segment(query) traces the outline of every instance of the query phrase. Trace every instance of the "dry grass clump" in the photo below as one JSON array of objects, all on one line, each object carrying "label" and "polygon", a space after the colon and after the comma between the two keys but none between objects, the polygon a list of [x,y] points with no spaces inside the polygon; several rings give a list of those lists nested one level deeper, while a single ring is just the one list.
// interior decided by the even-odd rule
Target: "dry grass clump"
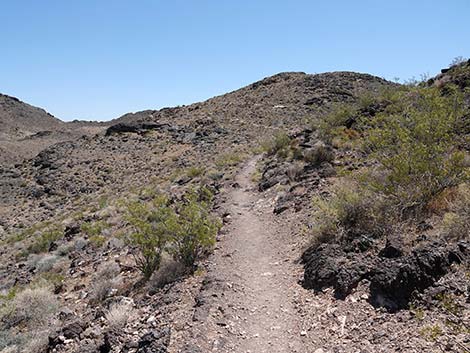
[{"label": "dry grass clump", "polygon": [[119,329],[125,327],[130,318],[132,318],[133,314],[135,313],[135,309],[133,307],[131,303],[122,302],[124,303],[116,303],[111,305],[110,309],[106,313],[105,317],[110,327],[115,329]]},{"label": "dry grass clump", "polygon": [[23,324],[29,327],[35,328],[48,323],[54,313],[55,314],[59,308],[59,303],[57,299],[49,288],[45,286],[33,288],[27,288],[17,294],[5,304],[0,313],[1,322],[7,327],[11,327]]},{"label": "dry grass clump", "polygon": [[113,289],[117,289],[119,282],[120,266],[115,262],[106,262],[101,265],[96,273],[93,278],[89,295],[90,300],[97,303],[101,302],[108,297]]},{"label": "dry grass clump", "polygon": [[360,237],[367,237],[371,239],[382,237],[390,231],[392,222],[390,218],[392,214],[391,210],[381,196],[362,187],[356,182],[352,180],[342,180],[342,182],[336,185],[333,189],[332,195],[328,198],[322,197],[314,197],[313,202],[315,210],[313,214],[313,222],[314,220],[312,246],[316,247],[324,243],[350,243]]},{"label": "dry grass clump", "polygon": [[467,185],[461,185],[458,190],[457,196],[450,206],[450,211],[444,215],[443,224],[443,236],[449,240],[455,240],[468,239],[470,235],[470,187]]},{"label": "dry grass clump", "polygon": [[175,261],[171,258],[167,257],[163,257],[160,268],[152,275],[149,281],[149,290],[153,291],[163,287],[168,284],[175,282],[177,279],[182,277],[188,270],[185,266],[180,263]]}]

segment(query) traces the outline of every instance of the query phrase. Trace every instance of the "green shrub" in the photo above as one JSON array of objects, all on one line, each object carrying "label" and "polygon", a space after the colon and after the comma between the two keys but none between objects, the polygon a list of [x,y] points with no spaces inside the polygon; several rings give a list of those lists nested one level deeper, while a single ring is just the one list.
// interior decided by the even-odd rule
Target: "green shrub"
[{"label": "green shrub", "polygon": [[369,181],[377,190],[391,197],[402,210],[413,209],[423,206],[435,196],[445,189],[459,184],[468,178],[468,169],[465,164],[465,153],[458,148],[459,135],[456,128],[458,120],[462,118],[462,96],[455,91],[451,94],[443,96],[437,88],[428,88],[424,89],[415,87],[399,94],[401,98],[399,112],[390,114],[386,113],[380,114],[375,118],[372,128],[367,132],[366,146],[371,155],[380,165],[380,170],[386,175],[383,179]]},{"label": "green shrub", "polygon": [[187,169],[186,174],[188,177],[192,179],[203,175],[205,174],[205,169],[201,167],[198,167],[194,166]]},{"label": "green shrub", "polygon": [[360,237],[375,238],[381,237],[391,231],[391,225],[392,211],[380,195],[361,187],[354,180],[346,180],[334,188],[333,193],[329,198],[315,197],[313,200],[313,205],[315,210],[313,214],[313,236],[312,245],[316,246],[326,242],[345,243],[349,243]]},{"label": "green shrub", "polygon": [[81,229],[83,232],[89,236],[98,236],[102,235],[102,232],[110,226],[105,222],[103,221],[99,221],[91,222],[93,221],[88,221],[81,224]]},{"label": "green shrub", "polygon": [[269,155],[278,155],[283,158],[287,157],[289,151],[289,147],[291,140],[290,136],[285,132],[277,132],[273,137],[273,138],[265,142],[262,147],[265,152]]},{"label": "green shrub", "polygon": [[218,156],[216,161],[215,163],[218,168],[232,167],[236,166],[241,163],[244,159],[246,155],[240,152],[233,151],[231,152],[224,153]]},{"label": "green shrub", "polygon": [[333,138],[337,137],[346,126],[351,122],[356,120],[357,116],[357,110],[355,106],[350,104],[340,104],[334,106],[331,112],[327,115],[318,123],[314,127],[319,133],[321,139],[330,143],[332,142]]},{"label": "green shrub", "polygon": [[28,247],[27,252],[30,253],[35,253],[35,254],[49,251],[50,247],[55,241],[60,240],[63,236],[63,230],[49,230],[41,233],[41,235]]},{"label": "green shrub", "polygon": [[127,214],[126,218],[133,230],[128,239],[129,243],[137,248],[138,252],[135,256],[136,263],[138,268],[142,273],[147,281],[155,271],[159,268],[163,251],[164,251],[174,232],[177,225],[177,218],[175,212],[169,205],[169,201],[164,195],[160,195],[154,198],[151,205],[141,202],[133,202],[127,205]]},{"label": "green shrub", "polygon": [[210,209],[213,196],[210,190],[206,186],[186,193],[184,200],[171,205],[169,201],[164,195],[160,195],[153,199],[151,203],[133,202],[128,205],[126,218],[134,231],[128,236],[128,243],[137,248],[138,252],[135,257],[137,266],[144,276],[145,281],[149,279],[155,271],[159,269],[164,251],[170,253],[174,259],[188,268],[192,268],[195,262],[214,245],[219,223],[210,216]]},{"label": "green shrub", "polygon": [[172,242],[170,250],[175,259],[187,267],[192,268],[197,260],[214,246],[217,232],[220,226],[218,221],[212,218],[210,214],[210,202],[204,199],[208,196],[204,190],[202,199],[200,193],[191,192],[186,195],[186,200],[178,208],[178,214],[175,231],[172,235]]}]

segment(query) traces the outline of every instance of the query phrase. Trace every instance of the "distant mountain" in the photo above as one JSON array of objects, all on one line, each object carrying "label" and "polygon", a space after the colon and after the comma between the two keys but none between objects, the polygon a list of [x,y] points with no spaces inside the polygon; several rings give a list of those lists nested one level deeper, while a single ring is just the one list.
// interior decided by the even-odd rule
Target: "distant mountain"
[{"label": "distant mountain", "polygon": [[63,122],[43,109],[33,106],[21,101],[17,98],[2,94],[0,94],[0,166],[3,165],[18,163],[25,159],[32,158],[42,150],[55,143],[75,138],[88,131],[90,125],[96,127],[96,124],[68,123]]}]

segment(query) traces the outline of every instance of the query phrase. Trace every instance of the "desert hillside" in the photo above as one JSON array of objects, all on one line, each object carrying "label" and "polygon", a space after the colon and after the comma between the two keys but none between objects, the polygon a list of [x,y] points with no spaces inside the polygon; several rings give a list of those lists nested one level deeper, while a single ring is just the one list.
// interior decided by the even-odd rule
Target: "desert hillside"
[{"label": "desert hillside", "polygon": [[106,123],[80,122],[66,123],[13,97],[0,96],[0,353],[10,352],[188,352],[470,352],[469,227],[470,192],[468,188],[469,169],[470,61],[455,64],[430,80],[400,84],[362,73],[335,72],[312,75],[298,72],[280,73],[229,93],[190,105],[131,113]]}]

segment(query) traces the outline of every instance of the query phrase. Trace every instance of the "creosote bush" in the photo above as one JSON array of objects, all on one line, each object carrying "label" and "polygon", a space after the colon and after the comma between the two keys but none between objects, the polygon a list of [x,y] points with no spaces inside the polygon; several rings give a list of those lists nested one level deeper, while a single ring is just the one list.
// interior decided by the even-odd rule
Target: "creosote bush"
[{"label": "creosote bush", "polygon": [[[314,227],[314,244],[333,241],[337,242],[348,241],[362,235],[378,238],[388,233],[408,221],[419,221],[430,213],[442,215],[445,211],[442,228],[443,235],[450,240],[468,238],[470,222],[468,218],[470,200],[467,183],[470,178],[467,133],[462,127],[469,113],[461,92],[451,84],[441,87],[428,87],[421,83],[390,88],[375,96],[368,97],[355,105],[337,107],[319,126],[319,133],[327,142],[339,138],[354,142],[355,154],[369,165],[346,177],[343,182],[354,185],[334,189],[331,198],[315,198]],[[345,143],[339,144],[335,147],[345,148]],[[453,195],[458,188],[458,196]]]},{"label": "creosote bush", "polygon": [[186,194],[185,200],[177,206],[178,217],[177,218],[177,226],[171,238],[171,245],[169,251],[173,255],[174,259],[181,263],[188,268],[192,268],[197,260],[199,259],[214,246],[217,232],[220,227],[219,223],[210,214],[210,203],[212,195],[208,194],[207,189],[201,194],[193,191]]},{"label": "creosote bush", "polygon": [[447,188],[456,186],[468,179],[468,168],[465,163],[465,152],[457,147],[460,137],[456,128],[458,120],[462,118],[462,96],[456,91],[449,92],[445,97],[437,88],[430,88],[424,89],[414,88],[402,94],[402,112],[394,114],[380,114],[374,121],[372,128],[367,132],[366,146],[370,151],[372,157],[380,163],[380,169],[386,173],[385,179],[379,183],[371,181],[372,185],[395,201],[403,210],[421,208],[435,196]]},{"label": "creosote bush", "polygon": [[157,195],[150,204],[138,201],[128,204],[127,211],[127,220],[134,230],[129,236],[129,240],[130,244],[136,247],[138,252],[135,256],[136,263],[138,268],[142,273],[147,281],[155,271],[159,268],[163,252],[169,242],[171,235],[175,230],[177,225],[176,214],[170,206],[168,198],[162,195]]},{"label": "creosote bush", "polygon": [[138,201],[128,204],[126,218],[133,231],[128,235],[128,243],[136,249],[135,259],[137,267],[142,273],[145,280],[149,279],[155,271],[159,269],[164,251],[171,254],[175,260],[179,262],[189,269],[193,268],[196,261],[213,247],[219,226],[219,222],[211,216],[210,211],[212,199],[212,194],[207,188],[203,187],[198,190],[188,192],[182,200],[171,204],[169,199],[163,195],[158,195],[149,203]]}]

